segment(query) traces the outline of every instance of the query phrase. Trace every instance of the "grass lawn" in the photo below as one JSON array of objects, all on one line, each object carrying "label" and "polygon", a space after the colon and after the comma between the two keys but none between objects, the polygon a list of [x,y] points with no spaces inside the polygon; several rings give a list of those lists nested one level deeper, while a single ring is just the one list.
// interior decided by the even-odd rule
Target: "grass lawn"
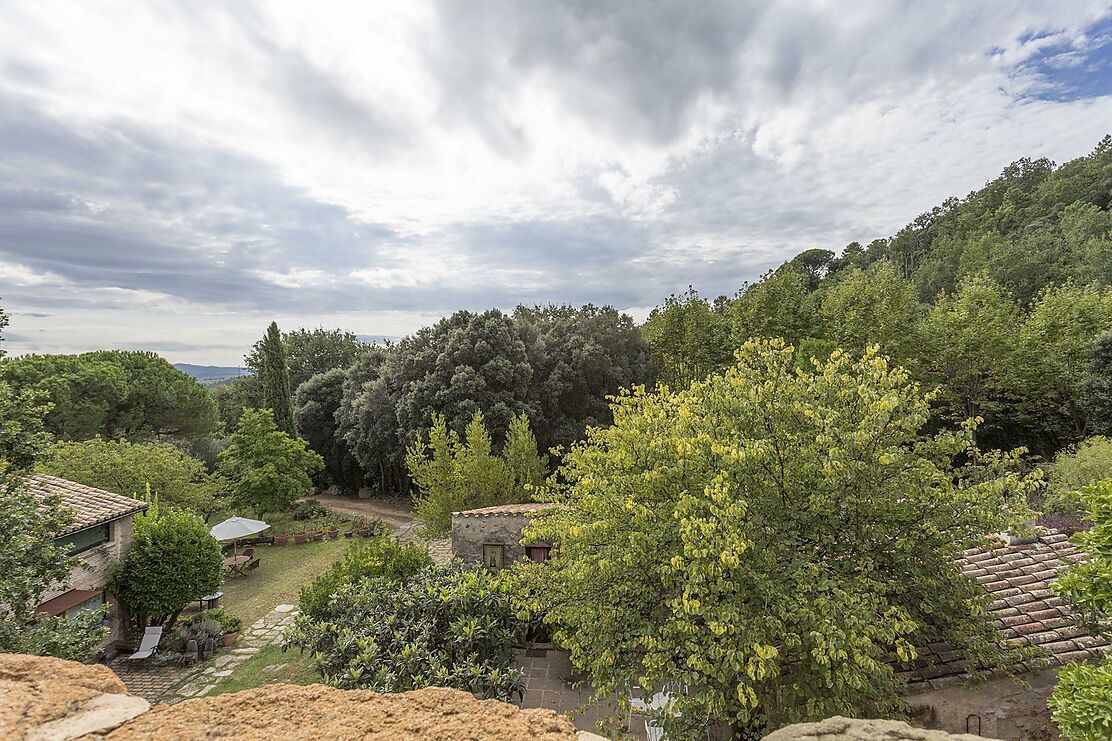
[{"label": "grass lawn", "polygon": [[306,685],[320,682],[319,677],[313,668],[310,656],[295,649],[284,651],[278,646],[271,646],[260,651],[238,667],[234,673],[212,691],[210,695],[215,695],[255,688],[269,684],[280,683]]},{"label": "grass lawn", "polygon": [[229,576],[220,590],[225,592],[220,604],[226,611],[241,618],[246,628],[281,604],[297,604],[300,588],[308,585],[334,562],[343,558],[349,545],[348,539],[341,538],[297,545],[291,543],[285,546],[255,545],[255,556],[260,559],[260,566],[247,576]]}]

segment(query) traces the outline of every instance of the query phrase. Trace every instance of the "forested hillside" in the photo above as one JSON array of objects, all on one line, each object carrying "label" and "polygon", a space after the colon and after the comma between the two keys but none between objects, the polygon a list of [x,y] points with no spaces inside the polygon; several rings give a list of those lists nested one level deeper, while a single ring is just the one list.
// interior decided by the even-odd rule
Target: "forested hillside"
[{"label": "forested hillside", "polygon": [[664,381],[679,387],[730,365],[734,349],[751,337],[782,337],[806,350],[806,356],[823,356],[839,347],[854,353],[873,343],[927,386],[938,389],[935,425],[954,424],[972,416],[985,418],[977,437],[982,447],[1024,446],[1046,457],[1106,427],[1107,421],[1094,412],[1102,402],[1086,390],[1100,387],[1101,369],[1095,339],[1112,328],[1112,137],[1104,137],[1091,154],[1058,167],[1046,160],[1020,159],[984,187],[962,199],[951,198],[886,239],[846,245],[839,253],[823,248],[809,248],[733,296],[707,300],[694,291],[670,298],[653,311],[642,330],[662,367]]}]

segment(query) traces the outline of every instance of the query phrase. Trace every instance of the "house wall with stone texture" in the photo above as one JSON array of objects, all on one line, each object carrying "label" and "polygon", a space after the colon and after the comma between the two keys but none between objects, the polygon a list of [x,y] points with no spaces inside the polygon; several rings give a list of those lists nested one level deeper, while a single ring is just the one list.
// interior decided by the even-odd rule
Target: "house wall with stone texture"
[{"label": "house wall with stone texture", "polygon": [[504,564],[508,566],[513,561],[526,559],[525,547],[522,543],[522,533],[529,523],[529,517],[524,513],[468,515],[453,514],[451,535],[453,555],[458,557],[466,563],[483,563],[483,545],[504,545]]},{"label": "house wall with stone texture", "polygon": [[909,695],[904,698],[912,707],[912,716],[918,725],[954,733],[971,733],[1007,741],[1052,741],[1060,737],[1050,717],[1046,702],[1056,682],[1058,668],[1052,668],[1026,674],[1022,677],[1030,686],[1026,688],[1012,679],[998,679],[965,687],[959,686]]},{"label": "house wall with stone texture", "polygon": [[[85,590],[105,592],[110,578],[112,567],[124,559],[129,551],[133,541],[133,518],[129,516],[110,523],[110,541],[77,555],[78,562],[71,572],[69,582],[62,588],[57,587],[43,594],[43,601],[49,600],[70,590]],[[124,638],[123,614],[113,594],[106,592],[106,601],[109,607],[107,616],[110,633],[102,645],[102,650],[110,650],[114,644]]]}]

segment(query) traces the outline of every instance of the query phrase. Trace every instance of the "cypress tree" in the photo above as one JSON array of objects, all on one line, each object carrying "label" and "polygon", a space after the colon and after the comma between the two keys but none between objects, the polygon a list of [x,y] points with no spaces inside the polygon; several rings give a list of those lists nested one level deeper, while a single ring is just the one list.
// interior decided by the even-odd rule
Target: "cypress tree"
[{"label": "cypress tree", "polygon": [[275,422],[278,428],[292,437],[297,437],[293,413],[290,377],[283,341],[276,322],[271,322],[261,342],[262,365],[261,370],[263,394],[263,406],[272,410]]}]

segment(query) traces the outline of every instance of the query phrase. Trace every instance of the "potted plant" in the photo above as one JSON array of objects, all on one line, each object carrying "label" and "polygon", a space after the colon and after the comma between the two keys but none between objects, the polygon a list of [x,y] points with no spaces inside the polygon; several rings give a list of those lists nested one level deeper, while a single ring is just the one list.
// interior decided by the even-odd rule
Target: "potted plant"
[{"label": "potted plant", "polygon": [[298,532],[294,534],[294,543],[299,545],[307,543],[308,537],[307,533],[303,530],[299,530]]},{"label": "potted plant", "polygon": [[371,535],[371,530],[368,526],[364,525],[358,531],[359,535],[364,538],[369,538]]},{"label": "potted plant", "polygon": [[338,527],[334,527],[327,531],[327,534],[330,539],[338,539],[340,531],[339,531]]},{"label": "potted plant", "polygon": [[355,535],[355,531],[353,530],[348,530],[344,532],[344,537],[349,539],[353,537]]},{"label": "potted plant", "polygon": [[274,540],[274,544],[278,546],[283,546],[287,544],[289,539],[288,534],[281,534],[275,535]]},{"label": "potted plant", "polygon": [[221,611],[220,610],[219,620],[223,634],[222,635],[222,645],[226,647],[234,644],[243,626],[242,619],[237,616]]},{"label": "potted plant", "polygon": [[320,541],[324,539],[325,534],[323,530],[317,530],[312,533],[312,537],[313,541]]}]

